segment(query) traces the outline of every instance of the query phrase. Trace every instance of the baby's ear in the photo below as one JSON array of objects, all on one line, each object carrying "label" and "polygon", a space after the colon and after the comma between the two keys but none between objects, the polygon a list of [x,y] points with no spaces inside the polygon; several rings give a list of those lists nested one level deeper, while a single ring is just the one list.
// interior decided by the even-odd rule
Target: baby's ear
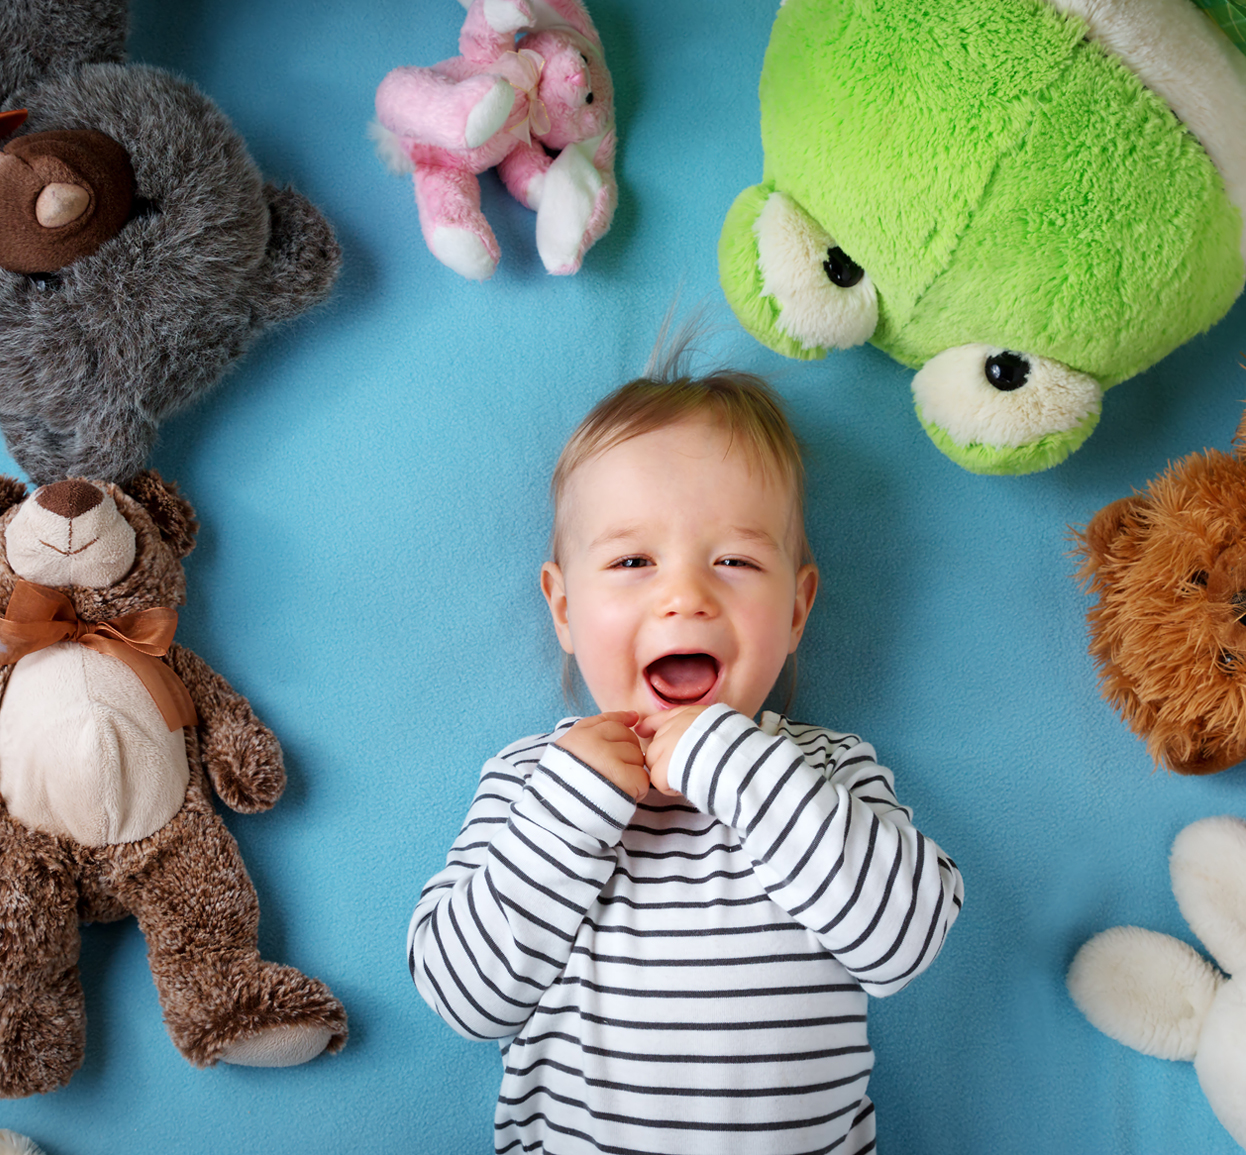
[{"label": "baby's ear", "polygon": [[122,488],[145,508],[161,535],[178,558],[186,557],[194,548],[196,534],[199,527],[190,502],[180,495],[174,483],[166,482],[153,470],[145,470],[136,475]]},{"label": "baby's ear", "polygon": [[251,297],[257,328],[296,316],[326,298],[341,268],[341,249],[327,220],[305,197],[292,189],[266,184],[264,190],[270,214],[270,237]]},{"label": "baby's ear", "polygon": [[1129,524],[1147,504],[1146,499],[1139,494],[1115,501],[1097,512],[1083,531],[1074,531],[1074,535],[1079,544],[1078,552],[1083,556],[1083,577],[1089,577],[1100,567],[1118,538],[1128,530]]}]

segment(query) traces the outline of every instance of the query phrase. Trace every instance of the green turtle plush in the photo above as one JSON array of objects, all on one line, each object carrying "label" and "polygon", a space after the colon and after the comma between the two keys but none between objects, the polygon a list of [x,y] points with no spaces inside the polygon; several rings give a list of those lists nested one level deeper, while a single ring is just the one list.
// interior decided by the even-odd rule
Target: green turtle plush
[{"label": "green turtle plush", "polygon": [[1053,466],[1078,447],[1098,422],[1103,390],[1147,368],[1227,313],[1246,281],[1246,55],[1230,40],[1246,23],[1238,0],[1211,5],[1244,22],[1222,29],[1187,0],[854,0],[785,0],[776,19],[760,79],[764,180],[740,194],[728,214],[719,244],[720,275],[726,296],[744,327],[771,349],[804,360],[869,341],[916,371],[913,388],[918,417],[940,450],[975,472],[1018,474]]}]

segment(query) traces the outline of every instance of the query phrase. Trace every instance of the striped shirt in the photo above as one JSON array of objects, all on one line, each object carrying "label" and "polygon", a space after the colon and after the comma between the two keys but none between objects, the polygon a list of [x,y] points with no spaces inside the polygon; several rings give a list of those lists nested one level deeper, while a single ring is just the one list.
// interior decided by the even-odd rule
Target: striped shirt
[{"label": "striped shirt", "polygon": [[874,1117],[866,1089],[874,1058],[866,1034],[866,996],[897,992],[932,962],[961,906],[963,882],[953,862],[917,830],[894,795],[892,775],[860,739],[764,714],[760,725],[722,705],[704,711],[677,743],[668,776],[683,798],[650,793],[640,804],[554,742],[574,721],[512,745],[487,762],[466,821],[443,869],[425,887],[410,925],[407,962],[424,1000],[461,1035],[500,1040],[505,1069],[495,1119],[495,1151],[557,1155],[790,1155],[874,1150]]}]

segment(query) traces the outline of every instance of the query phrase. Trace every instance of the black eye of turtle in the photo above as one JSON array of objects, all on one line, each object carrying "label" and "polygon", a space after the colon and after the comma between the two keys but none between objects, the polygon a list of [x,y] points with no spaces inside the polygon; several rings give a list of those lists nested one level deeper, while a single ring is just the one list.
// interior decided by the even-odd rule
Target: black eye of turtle
[{"label": "black eye of turtle", "polygon": [[1005,351],[988,358],[985,363],[984,372],[989,383],[999,391],[1012,391],[1021,387],[1027,383],[1030,368],[1028,360],[1021,354]]},{"label": "black eye of turtle", "polygon": [[62,279],[56,272],[38,272],[26,274],[28,282],[39,292],[54,292],[60,290],[62,286]]},{"label": "black eye of turtle", "polygon": [[594,96],[592,92],[590,92],[586,95],[585,102],[587,104],[592,104],[594,100]]},{"label": "black eye of turtle", "polygon": [[849,288],[860,282],[864,276],[864,269],[847,255],[842,248],[837,246],[827,249],[827,259],[821,264],[831,282],[842,288]]}]

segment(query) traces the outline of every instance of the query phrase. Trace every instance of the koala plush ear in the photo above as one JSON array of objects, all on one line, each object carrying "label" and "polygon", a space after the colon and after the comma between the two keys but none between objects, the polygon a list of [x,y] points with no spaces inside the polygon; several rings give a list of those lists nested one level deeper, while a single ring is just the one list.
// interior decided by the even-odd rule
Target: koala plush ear
[{"label": "koala plush ear", "polygon": [[0,514],[25,500],[28,494],[26,485],[17,479],[4,475],[0,475]]},{"label": "koala plush ear", "polygon": [[180,495],[174,483],[166,482],[153,470],[145,470],[136,475],[122,488],[145,508],[162,536],[168,543],[177,557],[185,557],[192,551],[199,526],[190,503]]},{"label": "koala plush ear", "polygon": [[0,15],[0,91],[12,93],[33,85],[44,75],[85,63],[124,62],[128,18],[128,0],[26,0],[22,5],[5,4]]},{"label": "koala plush ear", "polygon": [[1084,571],[1092,574],[1104,561],[1112,545],[1125,530],[1127,521],[1146,505],[1146,498],[1136,494],[1130,497],[1119,499],[1097,512],[1084,530],[1077,534],[1084,559]]},{"label": "koala plush ear", "polygon": [[292,189],[266,184],[264,190],[270,213],[270,238],[252,299],[257,327],[294,317],[326,298],[340,270],[341,249],[327,220],[306,198]]}]

